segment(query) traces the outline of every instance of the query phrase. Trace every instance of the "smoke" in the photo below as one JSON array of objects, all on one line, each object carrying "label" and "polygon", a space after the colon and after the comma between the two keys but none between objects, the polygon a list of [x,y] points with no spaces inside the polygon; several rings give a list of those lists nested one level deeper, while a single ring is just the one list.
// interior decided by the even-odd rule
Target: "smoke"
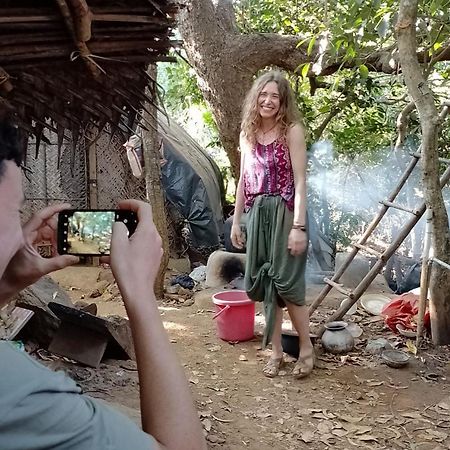
[{"label": "smoke", "polygon": [[[399,183],[399,179],[411,160],[410,152],[415,150],[411,147],[394,152],[390,149],[382,149],[374,154],[362,154],[351,158],[335,154],[332,144],[328,141],[321,141],[312,145],[310,153],[310,168],[308,176],[309,206],[315,217],[321,231],[338,242],[338,246],[342,250],[353,240],[361,235],[380,210],[380,201],[386,200]],[[390,208],[373,234],[372,244],[381,248],[391,241],[412,216],[409,212]],[[419,161],[405,184],[393,202],[413,210],[418,209],[423,202],[422,172]],[[420,257],[425,220],[422,218],[401,247],[400,252],[406,256]],[[450,208],[450,195],[447,187],[444,194],[448,211]]]}]

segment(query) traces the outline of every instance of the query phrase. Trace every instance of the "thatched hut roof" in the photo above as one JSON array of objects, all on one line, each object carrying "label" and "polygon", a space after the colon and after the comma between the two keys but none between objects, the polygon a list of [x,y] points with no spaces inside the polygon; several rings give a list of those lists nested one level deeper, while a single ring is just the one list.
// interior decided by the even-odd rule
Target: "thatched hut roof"
[{"label": "thatched hut roof", "polygon": [[145,90],[152,82],[146,71],[149,63],[171,60],[167,53],[177,42],[171,39],[177,5],[167,0],[40,0],[1,0],[0,5],[0,113],[12,115],[22,128],[24,141],[28,138],[29,132],[35,134],[39,140],[44,126],[58,133],[58,141],[63,141],[65,130],[69,130],[76,142],[79,131],[92,123],[100,130],[107,123],[111,123],[116,127],[125,117],[125,122],[133,120],[146,101],[152,102],[152,97]]}]

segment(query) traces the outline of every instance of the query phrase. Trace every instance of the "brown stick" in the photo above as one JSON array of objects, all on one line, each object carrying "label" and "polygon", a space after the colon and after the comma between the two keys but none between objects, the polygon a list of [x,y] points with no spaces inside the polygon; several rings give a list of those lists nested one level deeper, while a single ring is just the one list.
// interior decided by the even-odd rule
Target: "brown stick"
[{"label": "brown stick", "polygon": [[79,41],[86,42],[91,39],[91,31],[92,13],[89,8],[85,0],[68,0],[72,8],[74,17],[74,24],[76,32],[76,35]]},{"label": "brown stick", "polygon": [[76,34],[74,22],[70,12],[70,10],[65,0],[56,0],[67,27],[71,36],[77,47],[84,62],[94,78],[100,81],[101,73],[99,67],[91,60],[87,57],[91,54],[86,44],[78,39]]},{"label": "brown stick", "polygon": [[432,237],[432,228],[431,224],[432,218],[432,214],[431,210],[427,210],[426,217],[426,224],[423,250],[422,257],[422,266],[420,284],[420,292],[419,301],[418,318],[416,340],[416,347],[419,349],[423,334],[425,312],[428,295],[428,285],[431,265],[431,261],[429,259]]}]

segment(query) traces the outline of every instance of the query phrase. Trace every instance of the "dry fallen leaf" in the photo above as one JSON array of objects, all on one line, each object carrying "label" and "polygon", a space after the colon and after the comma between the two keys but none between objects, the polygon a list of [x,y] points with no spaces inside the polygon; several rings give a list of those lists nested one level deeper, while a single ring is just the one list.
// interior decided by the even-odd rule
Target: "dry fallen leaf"
[{"label": "dry fallen leaf", "polygon": [[417,355],[417,348],[414,343],[410,340],[407,340],[406,344],[407,350],[408,352],[414,354],[412,355]]},{"label": "dry fallen leaf", "polygon": [[353,424],[360,422],[364,417],[359,417],[347,415],[343,414],[338,416],[340,419]]},{"label": "dry fallen leaf", "polygon": [[206,418],[207,419],[202,420],[202,423],[204,428],[208,433],[211,430],[212,424],[210,420]]},{"label": "dry fallen leaf", "polygon": [[302,432],[300,439],[304,441],[305,443],[309,443],[313,442],[314,438],[314,432],[312,431],[307,431],[309,430]]},{"label": "dry fallen leaf", "polygon": [[324,422],[319,422],[317,426],[317,431],[321,434],[329,434],[333,428],[333,424],[327,421],[322,421]]},{"label": "dry fallen leaf", "polygon": [[239,360],[242,361],[248,361],[248,359],[245,355],[241,354],[239,357]]},{"label": "dry fallen leaf", "polygon": [[384,381],[372,380],[367,380],[367,385],[371,387],[380,386],[384,384]]},{"label": "dry fallen leaf", "polygon": [[363,434],[365,435],[361,435],[357,436],[358,440],[363,441],[373,441],[378,442],[377,437],[371,435]]}]

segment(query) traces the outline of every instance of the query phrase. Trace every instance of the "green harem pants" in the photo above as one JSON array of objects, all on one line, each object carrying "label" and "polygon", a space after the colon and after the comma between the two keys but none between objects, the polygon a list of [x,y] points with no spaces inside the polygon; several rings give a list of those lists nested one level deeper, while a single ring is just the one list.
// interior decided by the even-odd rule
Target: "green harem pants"
[{"label": "green harem pants", "polygon": [[270,342],[273,333],[277,303],[283,305],[287,302],[301,306],[305,304],[305,274],[307,254],[307,250],[299,256],[292,256],[288,248],[288,238],[293,222],[293,212],[287,208],[284,200],[279,196],[262,195],[257,197],[247,216],[247,253],[245,275],[245,288],[250,299],[263,302],[266,325],[263,340],[263,349]]}]

